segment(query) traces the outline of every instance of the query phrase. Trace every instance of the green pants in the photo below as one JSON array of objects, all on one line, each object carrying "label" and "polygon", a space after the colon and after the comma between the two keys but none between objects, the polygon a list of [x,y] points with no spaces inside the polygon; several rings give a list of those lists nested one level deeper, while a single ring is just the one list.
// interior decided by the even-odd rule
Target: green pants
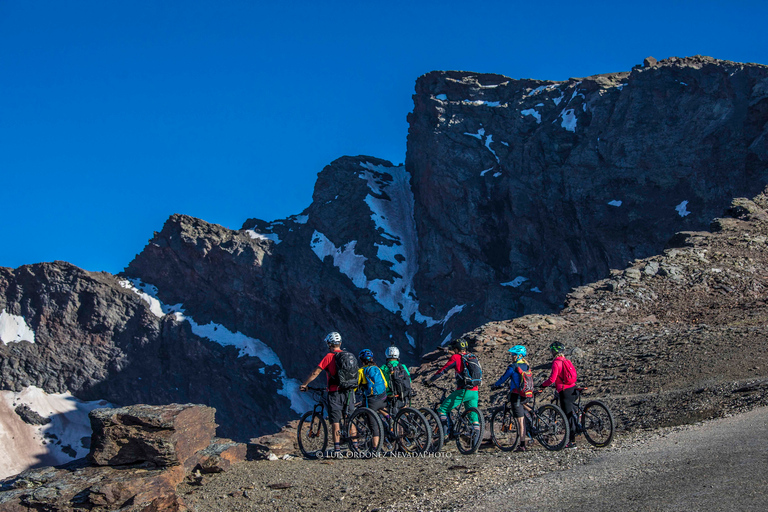
[{"label": "green pants", "polygon": [[[479,396],[478,391],[466,390],[456,390],[448,396],[440,406],[437,411],[440,416],[447,416],[449,412],[458,407],[463,403],[465,404],[465,408],[477,407]],[[476,413],[471,413],[469,416],[470,421],[477,424],[479,420]]]}]

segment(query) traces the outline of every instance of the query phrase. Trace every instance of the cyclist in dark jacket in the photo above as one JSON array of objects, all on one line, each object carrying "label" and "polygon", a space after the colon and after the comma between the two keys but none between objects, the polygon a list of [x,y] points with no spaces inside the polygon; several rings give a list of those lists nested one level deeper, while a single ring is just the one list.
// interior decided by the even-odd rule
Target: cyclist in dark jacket
[{"label": "cyclist in dark jacket", "polygon": [[[411,377],[407,366],[399,362],[400,352],[396,346],[391,346],[386,349],[385,355],[386,357],[386,363],[380,367],[387,382],[387,395],[390,397],[394,396],[392,373],[396,368],[401,367],[406,377],[410,382]],[[405,404],[409,397],[405,396],[405,397],[396,396],[398,404]]]},{"label": "cyclist in dark jacket", "polygon": [[527,353],[526,347],[521,345],[516,345],[509,349],[514,359],[513,363],[509,365],[505,373],[490,387],[493,389],[500,389],[506,381],[509,380],[509,398],[512,409],[513,416],[518,423],[521,440],[519,445],[516,451],[526,451],[526,447],[525,424],[524,419],[525,411],[524,404],[528,402],[529,398],[522,396],[519,392],[523,387],[522,376],[518,369],[524,372],[529,371],[530,366],[525,357]]}]

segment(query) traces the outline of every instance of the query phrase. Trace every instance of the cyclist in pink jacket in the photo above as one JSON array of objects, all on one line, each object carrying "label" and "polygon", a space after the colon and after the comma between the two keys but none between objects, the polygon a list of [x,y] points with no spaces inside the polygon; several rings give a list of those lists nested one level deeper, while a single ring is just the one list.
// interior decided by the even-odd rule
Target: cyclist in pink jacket
[{"label": "cyclist in pink jacket", "polygon": [[563,344],[559,342],[553,342],[549,348],[553,357],[552,367],[550,377],[540,385],[544,388],[554,384],[559,396],[560,403],[569,423],[570,432],[569,442],[564,448],[575,448],[576,423],[574,413],[574,404],[577,397],[575,389],[577,378],[577,373],[575,368],[571,361],[567,359],[563,353],[565,348]]}]

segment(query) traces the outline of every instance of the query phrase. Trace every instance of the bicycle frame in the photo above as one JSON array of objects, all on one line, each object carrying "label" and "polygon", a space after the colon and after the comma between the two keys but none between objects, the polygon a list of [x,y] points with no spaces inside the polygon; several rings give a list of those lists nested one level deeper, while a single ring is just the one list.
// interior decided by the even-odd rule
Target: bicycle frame
[{"label": "bicycle frame", "polygon": [[[313,411],[320,414],[322,417],[330,422],[329,418],[325,411],[330,410],[328,399],[328,388],[309,387],[308,385],[307,390],[313,392],[318,403],[314,406]],[[350,440],[351,438],[348,434],[346,427],[347,420],[346,407],[342,408],[342,415],[339,423],[340,437],[340,442],[343,443]]]}]

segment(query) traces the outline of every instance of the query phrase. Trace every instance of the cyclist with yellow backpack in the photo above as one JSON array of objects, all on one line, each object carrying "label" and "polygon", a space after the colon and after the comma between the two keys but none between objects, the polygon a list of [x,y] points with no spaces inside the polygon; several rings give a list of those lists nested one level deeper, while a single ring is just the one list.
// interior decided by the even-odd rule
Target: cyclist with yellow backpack
[{"label": "cyclist with yellow backpack", "polygon": [[509,401],[511,405],[512,414],[518,423],[519,427],[521,441],[516,451],[527,451],[526,444],[524,415],[525,413],[524,405],[533,395],[533,378],[530,366],[525,357],[527,353],[526,347],[522,345],[516,345],[509,349],[513,357],[513,363],[509,365],[506,371],[491,387],[491,389],[500,389],[507,380],[509,380]]}]

